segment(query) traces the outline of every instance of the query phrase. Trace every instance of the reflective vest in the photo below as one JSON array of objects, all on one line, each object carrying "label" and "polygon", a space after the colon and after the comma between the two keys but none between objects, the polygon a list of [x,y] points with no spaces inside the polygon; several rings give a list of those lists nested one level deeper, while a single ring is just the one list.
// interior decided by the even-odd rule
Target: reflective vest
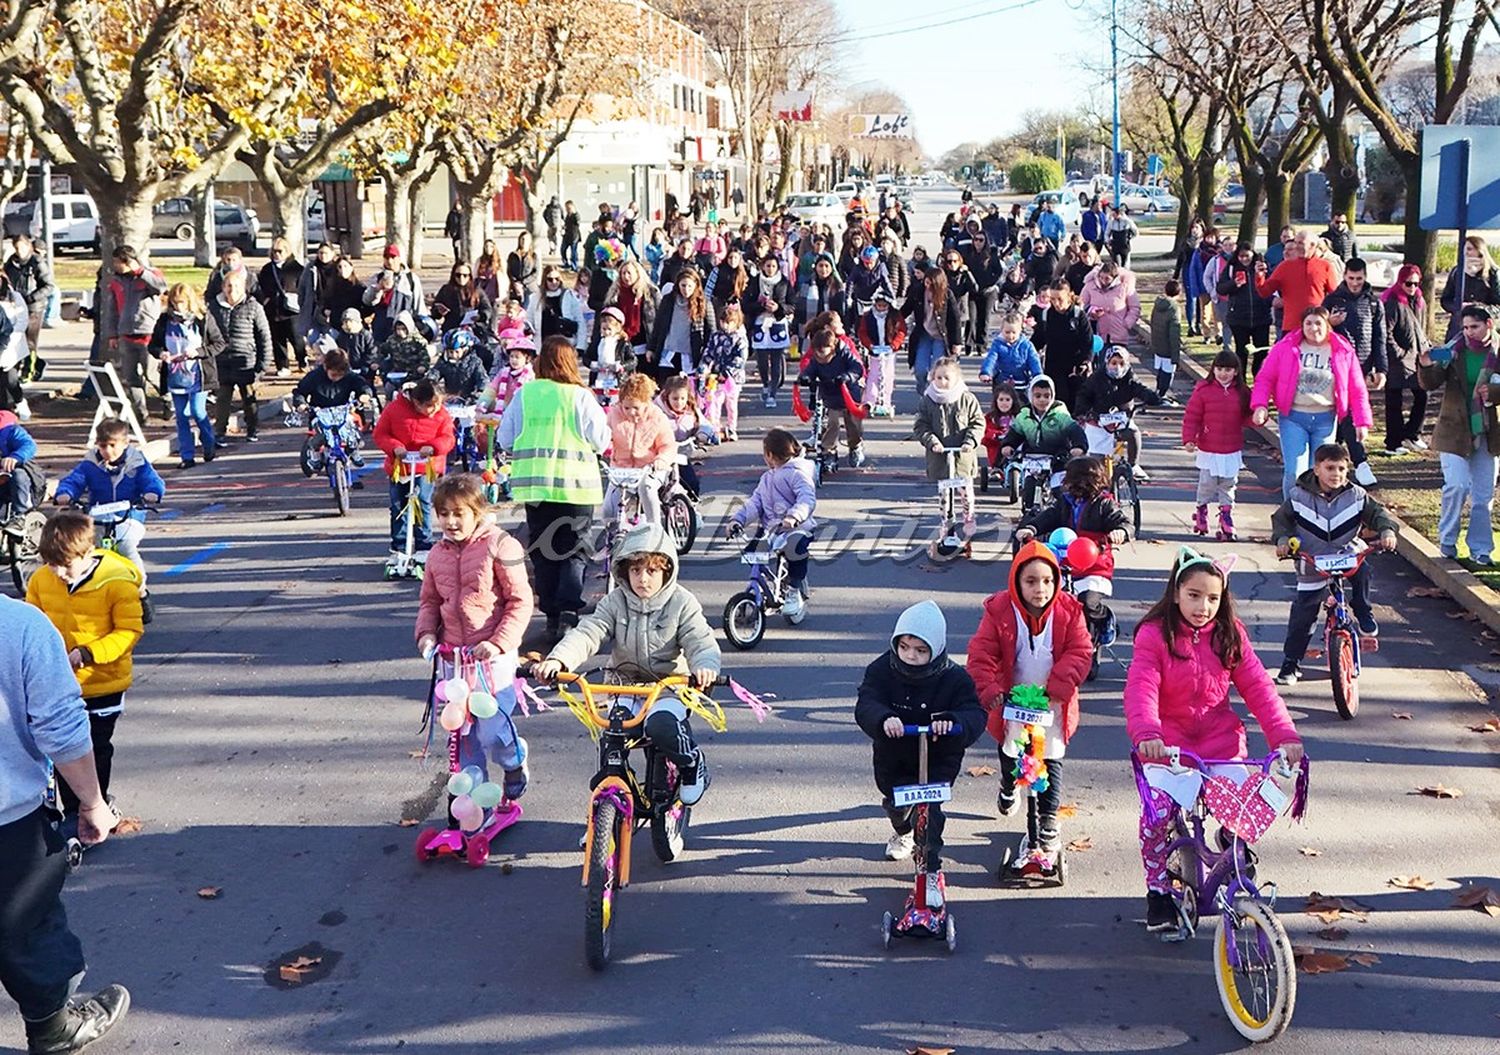
[{"label": "reflective vest", "polygon": [[603,497],[597,454],[577,429],[575,403],[578,387],[537,378],[522,388],[522,426],[514,445],[511,462],[511,483],[515,500],[522,503],[554,502],[581,505],[599,505]]}]

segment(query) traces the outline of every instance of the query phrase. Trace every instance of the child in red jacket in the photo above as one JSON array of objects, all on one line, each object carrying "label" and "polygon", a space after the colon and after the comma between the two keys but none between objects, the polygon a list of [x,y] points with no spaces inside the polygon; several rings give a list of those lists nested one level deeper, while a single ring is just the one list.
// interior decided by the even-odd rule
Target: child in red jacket
[{"label": "child in red jacket", "polygon": [[1055,720],[1045,738],[1044,756],[1048,775],[1047,787],[1038,796],[1039,846],[1022,848],[1043,872],[1055,872],[1061,842],[1058,815],[1062,784],[1062,760],[1079,720],[1079,688],[1090,670],[1093,648],[1080,601],[1060,589],[1060,570],[1055,556],[1046,545],[1033,540],[1022,546],[1011,564],[1008,589],[992,595],[983,603],[981,623],[969,643],[967,668],[976,685],[981,704],[989,713],[988,730],[1000,742],[1001,780],[997,806],[1002,817],[1014,813],[1018,806],[1017,779],[1020,755],[1024,749],[1024,725],[1006,721],[1002,712],[1012,689],[1021,685],[1044,686]]},{"label": "child in red jacket", "polygon": [[419,477],[416,485],[421,507],[420,519],[414,527],[415,548],[419,560],[425,562],[425,555],[433,546],[431,526],[433,522],[432,494],[435,479],[443,473],[447,455],[455,445],[454,425],[432,381],[424,378],[390,401],[378,419],[374,432],[375,443],[385,454],[384,468],[390,480],[391,564],[404,552],[406,533],[406,505],[409,470],[402,460],[409,453],[416,453],[428,459],[425,466],[417,466]]},{"label": "child in red jacket", "polygon": [[1195,452],[1199,473],[1193,531],[1197,535],[1208,535],[1208,503],[1215,500],[1219,507],[1218,539],[1234,540],[1233,508],[1236,498],[1236,482],[1243,465],[1244,430],[1250,423],[1250,392],[1240,374],[1240,361],[1234,351],[1222,350],[1213,362],[1211,376],[1198,383],[1188,402],[1182,423],[1182,443],[1187,452]]}]

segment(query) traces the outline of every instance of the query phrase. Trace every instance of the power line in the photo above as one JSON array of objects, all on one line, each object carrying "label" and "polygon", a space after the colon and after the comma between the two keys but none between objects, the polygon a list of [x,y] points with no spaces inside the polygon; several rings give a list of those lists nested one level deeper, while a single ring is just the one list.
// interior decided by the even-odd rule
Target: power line
[{"label": "power line", "polygon": [[[974,12],[902,28],[876,31],[848,30],[813,39],[807,42],[823,45],[834,45],[867,41],[922,32],[1020,10],[1038,4],[1042,0],[1021,0],[986,11]],[[784,45],[753,45],[749,48],[736,48],[738,52],[766,53],[784,50]],[[921,17],[931,17],[930,12]]]}]

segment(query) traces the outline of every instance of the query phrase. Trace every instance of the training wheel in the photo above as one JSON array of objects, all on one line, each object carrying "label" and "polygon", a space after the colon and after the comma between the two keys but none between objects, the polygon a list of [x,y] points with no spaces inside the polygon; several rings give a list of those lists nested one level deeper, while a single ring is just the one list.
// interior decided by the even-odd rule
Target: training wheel
[{"label": "training wheel", "polygon": [[891,946],[892,940],[894,921],[893,914],[886,910],[883,916],[881,926],[881,930],[883,947],[888,950]]}]

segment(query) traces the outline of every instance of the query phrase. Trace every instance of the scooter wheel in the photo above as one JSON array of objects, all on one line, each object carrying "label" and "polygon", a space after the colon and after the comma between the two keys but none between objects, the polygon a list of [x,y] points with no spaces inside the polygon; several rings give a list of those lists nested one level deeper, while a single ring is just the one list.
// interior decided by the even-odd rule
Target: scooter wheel
[{"label": "scooter wheel", "polygon": [[1066,885],[1068,874],[1068,866],[1065,851],[1060,850],[1056,869],[1055,882],[1056,886],[1061,887]]},{"label": "scooter wheel", "polygon": [[421,831],[416,840],[415,847],[415,854],[418,861],[425,863],[434,860],[438,854],[428,848],[435,837],[439,834],[438,829],[432,828],[426,828]]},{"label": "scooter wheel", "polygon": [[882,942],[885,949],[889,950],[892,942],[894,923],[894,916],[887,910],[883,916],[881,926]]},{"label": "scooter wheel", "polygon": [[957,939],[955,917],[950,911],[946,916],[945,938],[945,942],[947,949],[950,954],[956,951]]},{"label": "scooter wheel", "polygon": [[466,839],[465,850],[465,861],[470,867],[477,868],[483,867],[487,864],[490,854],[490,843],[488,839],[476,835]]}]

